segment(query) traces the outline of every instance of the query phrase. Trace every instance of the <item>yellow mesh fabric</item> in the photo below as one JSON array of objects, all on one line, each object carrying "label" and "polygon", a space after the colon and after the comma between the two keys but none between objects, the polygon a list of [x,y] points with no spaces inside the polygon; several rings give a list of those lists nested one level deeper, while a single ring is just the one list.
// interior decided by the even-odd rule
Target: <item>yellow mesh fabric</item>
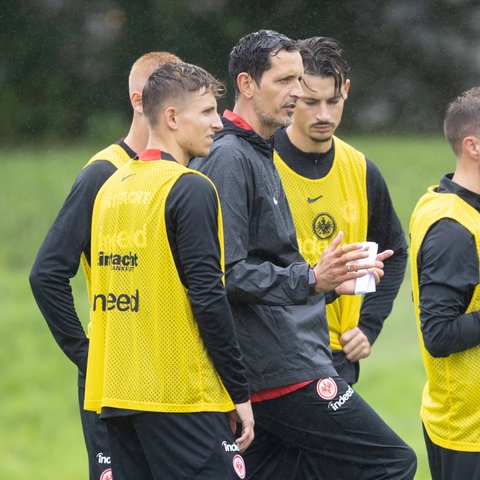
[{"label": "yellow mesh fabric", "polygon": [[[344,243],[362,242],[366,240],[368,220],[368,205],[366,193],[366,164],[364,155],[334,136],[335,150],[335,159],[330,172],[323,178],[314,180],[302,177],[289,168],[275,151],[274,160],[279,171],[292,213],[297,234],[300,251],[310,265],[315,265],[324,249],[340,231],[344,231]],[[327,306],[327,319],[329,324],[331,347],[335,350],[342,350],[339,338],[342,333],[358,325],[361,295],[342,296]]]},{"label": "yellow mesh fabric", "polygon": [[[420,325],[419,294],[417,256],[427,231],[434,223],[443,218],[452,218],[469,230],[475,238],[478,253],[480,250],[480,214],[455,194],[439,194],[434,191],[434,187],[430,187],[427,192],[418,202],[411,218],[410,227],[411,244],[410,253],[413,298],[422,356],[427,376],[427,381],[422,394],[421,418],[430,437],[434,443],[444,448],[463,451],[480,451],[480,413],[478,404],[480,397],[480,347],[471,348],[463,352],[452,354],[445,358],[434,358],[427,351],[424,346]],[[480,287],[476,286],[472,299],[465,313],[480,310]]]},{"label": "yellow mesh fabric", "polygon": [[[109,162],[114,165],[117,169],[121,167],[131,159],[126,151],[120,145],[116,144],[112,144],[96,154],[88,161],[84,168],[94,162],[100,160],[105,160]],[[90,295],[90,266],[83,252],[81,258],[81,263],[84,273],[86,281],[87,289]]]},{"label": "yellow mesh fabric", "polygon": [[[99,411],[103,406],[148,411],[171,412],[228,411],[233,409],[233,404],[208,356],[192,314],[186,291],[181,282],[169,246],[165,221],[165,201],[172,187],[182,174],[199,174],[171,161],[158,161],[148,162],[134,161],[119,169],[106,183],[97,196],[92,227],[91,334],[84,408]],[[219,244],[223,245],[221,218],[219,212]]]}]

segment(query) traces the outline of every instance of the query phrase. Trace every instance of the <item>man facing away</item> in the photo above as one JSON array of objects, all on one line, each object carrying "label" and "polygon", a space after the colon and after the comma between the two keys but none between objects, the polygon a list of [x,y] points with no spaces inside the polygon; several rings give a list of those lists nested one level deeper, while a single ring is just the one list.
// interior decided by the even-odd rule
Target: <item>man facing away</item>
[{"label": "man facing away", "polygon": [[356,279],[369,272],[378,282],[383,273],[383,262],[393,251],[381,252],[376,261],[361,265],[367,254],[358,243],[340,246],[342,233],[335,238],[312,269],[299,252],[293,222],[281,181],[273,162],[273,153],[269,138],[277,127],[290,124],[297,99],[303,96],[301,81],[303,74],[302,58],[294,41],[274,31],[262,30],[243,36],[230,53],[229,70],[236,97],[234,111],[225,111],[223,119],[224,129],[217,134],[210,155],[204,159],[194,159],[191,165],[208,175],[215,183],[221,200],[225,232],[226,286],[251,387],[256,429],[255,439],[245,455],[248,479],[315,479],[324,478],[349,479],[412,479],[416,468],[415,454],[379,417],[357,393],[336,372],[332,362],[324,303],[340,294],[353,293]]},{"label": "man facing away", "polygon": [[88,346],[88,339],[76,312],[69,280],[76,275],[81,261],[83,267],[88,290],[90,282],[90,240],[92,209],[97,192],[111,174],[145,148],[148,138],[148,127],[143,113],[142,100],[142,90],[150,74],[160,65],[166,62],[175,61],[179,58],[168,52],[151,52],[141,56],[133,65],[128,78],[129,96],[133,111],[133,117],[127,136],[94,155],[78,175],[70,192],[40,248],[30,274],[30,284],[37,303],[56,341],[65,354],[78,368],[78,398],[83,431],[89,462],[89,480],[96,480],[110,473],[111,456],[106,427],[96,413],[84,411],[83,407]]},{"label": "man facing away", "polygon": [[[107,424],[113,456],[112,469],[115,480],[204,480],[245,478],[245,467],[240,452],[246,449],[253,439],[253,416],[249,398],[250,391],[223,283],[223,234],[218,197],[211,181],[203,175],[185,167],[192,156],[207,156],[215,133],[222,129],[216,99],[224,86],[200,67],[181,62],[165,63],[151,75],[143,90],[143,108],[150,129],[147,149],[109,178],[97,195],[92,220],[91,311],[91,328],[84,408],[97,411]],[[242,426],[240,437],[235,440],[227,415]]]},{"label": "man facing away", "polygon": [[410,256],[413,296],[423,360],[427,378],[423,393],[420,411],[432,480],[463,480],[480,478],[480,416],[478,406],[480,399],[480,292],[479,280],[480,260],[480,87],[475,87],[458,96],[448,107],[444,121],[444,134],[456,157],[455,173],[444,175],[438,186],[429,187],[426,194],[419,200],[412,215],[410,225],[411,247]]},{"label": "man facing away", "polygon": [[350,384],[356,383],[359,375],[359,360],[368,356],[386,318],[389,314],[404,277],[408,256],[405,235],[392,203],[386,183],[377,167],[360,152],[334,135],[341,121],[344,106],[351,85],[347,75],[349,68],[340,45],[333,39],[325,37],[313,37],[299,42],[304,68],[302,83],[304,96],[298,100],[291,125],[277,130],[274,135],[274,159],[282,180],[292,212],[301,253],[311,265],[315,264],[323,250],[339,231],[344,232],[344,239],[347,243],[365,241],[378,243],[379,251],[390,249],[396,252],[385,264],[384,276],[376,291],[365,295],[363,302],[361,295],[342,296],[326,306],[334,365],[340,376]]}]

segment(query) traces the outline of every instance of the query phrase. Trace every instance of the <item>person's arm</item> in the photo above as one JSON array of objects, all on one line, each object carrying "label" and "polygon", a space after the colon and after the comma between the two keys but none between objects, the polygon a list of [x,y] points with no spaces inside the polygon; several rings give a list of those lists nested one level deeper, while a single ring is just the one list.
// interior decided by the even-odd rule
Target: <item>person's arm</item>
[{"label": "person's arm", "polygon": [[[268,247],[249,250],[250,245],[266,244],[271,240],[264,237],[267,230],[271,232],[273,242],[277,241],[277,226],[273,224],[271,230],[266,225],[262,225],[263,232],[257,232],[255,217],[265,207],[262,202],[269,201],[257,190],[268,188],[268,182],[272,182],[269,173],[253,165],[255,160],[251,161],[247,156],[256,154],[252,152],[246,153],[232,145],[221,145],[215,144],[208,158],[195,165],[213,181],[218,191],[222,207],[225,237],[226,283],[228,298],[231,303],[248,303],[274,305],[284,305],[305,304],[309,296],[316,292],[332,291],[343,282],[364,274],[353,272],[347,274],[346,263],[354,261],[364,256],[364,252],[357,250],[358,246],[347,246],[330,248],[323,254],[314,268],[316,276],[316,286],[312,288],[310,282],[310,267],[292,247],[288,246],[288,254],[281,259],[274,250]],[[286,229],[292,234],[291,241],[296,243],[293,224]],[[292,218],[282,217],[279,222],[290,222]],[[261,221],[273,221],[264,214]],[[289,255],[292,261],[284,261]],[[284,211],[285,216],[290,215],[289,211]]]},{"label": "person's arm", "polygon": [[426,350],[434,357],[443,357],[480,345],[480,311],[464,313],[471,301],[474,288],[479,282],[479,264],[477,248],[473,237],[463,226],[451,219],[443,219],[435,224],[425,237],[418,255],[421,329]]},{"label": "person's arm", "polygon": [[90,239],[92,210],[95,197],[102,184],[116,170],[113,165],[106,161],[97,161],[88,166],[80,172],[71,190],[40,248],[30,273],[30,284],[36,301],[57,343],[69,359],[85,374],[88,351],[88,340],[75,308],[70,281],[77,273],[82,252],[86,253],[88,260],[90,255]]},{"label": "person's arm", "polygon": [[249,243],[252,235],[259,234],[251,229],[251,217],[255,215],[256,210],[263,207],[255,202],[261,202],[261,197],[256,190],[260,181],[256,184],[255,180],[259,173],[251,164],[245,153],[233,145],[214,145],[209,156],[201,162],[199,169],[211,179],[217,188],[221,203],[225,236],[226,285],[229,300],[234,303],[250,303],[276,305],[297,304],[305,304],[309,294],[309,267],[306,262],[298,260],[287,265],[280,265],[277,259],[269,258],[269,252],[259,250],[249,251]]},{"label": "person's arm", "polygon": [[202,339],[215,367],[232,399],[235,404],[248,402],[250,393],[245,370],[238,342],[231,312],[222,280],[223,276],[220,260],[220,249],[218,237],[218,206],[216,193],[211,183],[203,177],[193,173],[181,176],[168,196],[166,217],[169,240],[180,277],[188,291],[188,295],[194,316],[199,328]]},{"label": "person's arm", "polygon": [[394,251],[394,255],[384,262],[384,275],[375,292],[365,294],[360,313],[359,328],[366,336],[371,347],[380,333],[384,322],[391,312],[394,302],[403,281],[408,260],[408,246],[403,228],[395,211],[386,182],[375,164],[367,159],[367,175],[366,182],[368,205],[368,221],[367,240],[378,243],[378,252],[389,249]]}]

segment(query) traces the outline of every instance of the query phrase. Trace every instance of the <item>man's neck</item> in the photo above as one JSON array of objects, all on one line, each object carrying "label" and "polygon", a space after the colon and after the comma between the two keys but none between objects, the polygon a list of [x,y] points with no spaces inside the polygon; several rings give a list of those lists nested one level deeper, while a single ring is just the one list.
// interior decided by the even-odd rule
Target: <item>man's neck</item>
[{"label": "man's neck", "polygon": [[457,168],[452,178],[452,181],[464,188],[475,193],[480,195],[480,173],[477,168],[459,168],[457,164]]},{"label": "man's neck", "polygon": [[241,117],[244,121],[250,125],[251,127],[258,135],[267,140],[272,136],[276,128],[274,126],[272,127],[263,124],[250,106],[254,104],[243,105],[239,103],[236,103],[232,111],[237,115]]},{"label": "man's neck", "polygon": [[148,127],[144,124],[144,120],[139,118],[134,115],[129,131],[124,141],[134,152],[139,153],[145,149],[148,141]]},{"label": "man's neck", "polygon": [[174,158],[176,162],[187,167],[190,159],[186,151],[183,150],[173,138],[167,135],[163,135],[156,133],[152,133],[149,138],[147,144],[146,149],[155,149],[170,154]]}]

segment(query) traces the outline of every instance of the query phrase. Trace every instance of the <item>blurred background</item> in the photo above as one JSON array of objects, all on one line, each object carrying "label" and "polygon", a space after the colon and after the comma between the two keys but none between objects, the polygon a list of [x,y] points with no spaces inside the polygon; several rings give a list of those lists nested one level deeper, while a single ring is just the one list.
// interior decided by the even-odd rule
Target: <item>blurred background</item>
[{"label": "blurred background", "polygon": [[[351,70],[352,90],[343,127],[358,132],[435,133],[439,131],[446,102],[478,81],[480,69],[480,4],[473,0],[281,0],[265,2],[248,0],[3,0],[0,16],[0,143],[9,144],[30,141],[66,141],[101,135],[111,140],[130,119],[126,82],[130,66],[137,57],[151,50],[169,50],[189,62],[199,64],[223,80],[229,82],[226,66],[229,52],[243,34],[263,28],[275,29],[295,39],[317,35],[334,37],[344,45]],[[232,98],[227,96],[220,107],[231,106]]]},{"label": "blurred background", "polygon": [[[76,370],[55,343],[33,299],[28,282],[28,274],[40,244],[69,191],[77,173],[93,154],[126,134],[131,118],[127,81],[131,65],[140,55],[153,50],[168,50],[189,62],[199,64],[227,83],[229,92],[219,105],[219,112],[234,105],[227,70],[228,53],[242,35],[262,28],[275,29],[295,39],[317,35],[332,36],[343,44],[350,67],[351,88],[338,135],[373,159],[383,173],[405,232],[415,203],[429,185],[437,183],[443,174],[454,169],[454,158],[442,134],[443,115],[448,102],[465,90],[480,83],[480,2],[471,0],[277,0],[269,2],[238,0],[3,0],[0,10],[0,387],[2,402],[0,413],[0,479],[82,480],[87,478],[87,461],[77,407]],[[363,361],[357,390],[415,450],[420,461],[416,480],[430,480],[418,410],[425,379],[421,362],[408,271],[400,294],[370,357]],[[85,326],[88,322],[88,301],[82,273],[72,281],[79,316]]]}]

